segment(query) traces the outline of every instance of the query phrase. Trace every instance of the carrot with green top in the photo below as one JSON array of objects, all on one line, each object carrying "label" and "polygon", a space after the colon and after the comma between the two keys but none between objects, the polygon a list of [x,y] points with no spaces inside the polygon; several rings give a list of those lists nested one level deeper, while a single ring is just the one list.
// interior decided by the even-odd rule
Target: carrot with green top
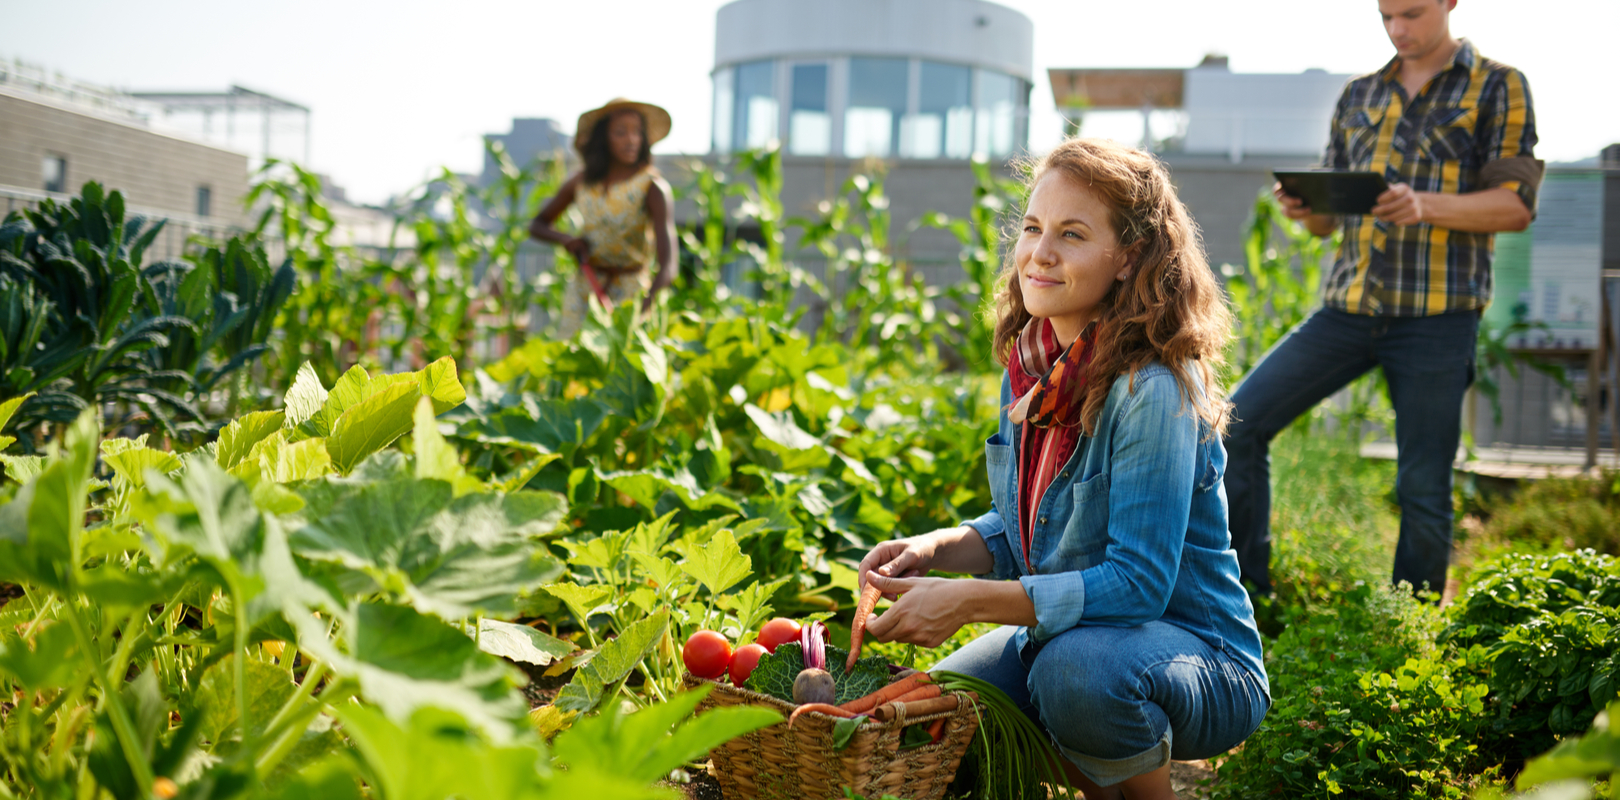
[{"label": "carrot with green top", "polygon": [[890,702],[922,686],[932,685],[932,678],[927,673],[919,672],[893,682],[865,696],[847,702],[838,707],[853,713],[862,713],[867,712],[886,702]]},{"label": "carrot with green top", "polygon": [[851,629],[850,640],[850,649],[845,668],[846,674],[854,669],[855,664],[859,657],[865,628],[868,619],[882,593],[880,589],[869,581],[861,594]]}]

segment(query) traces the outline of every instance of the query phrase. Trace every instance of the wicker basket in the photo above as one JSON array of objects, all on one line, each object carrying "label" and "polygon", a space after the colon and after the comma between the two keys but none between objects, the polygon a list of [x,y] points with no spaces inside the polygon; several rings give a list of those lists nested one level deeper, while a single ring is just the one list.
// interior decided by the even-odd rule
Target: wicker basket
[{"label": "wicker basket", "polygon": [[[864,721],[843,750],[833,750],[833,718],[819,713],[804,714],[790,730],[785,722],[740,736],[711,751],[711,770],[728,800],[825,800],[844,797],[844,787],[873,800],[887,794],[912,800],[937,800],[942,797],[979,725],[971,694],[954,710],[907,719],[903,713],[886,723]],[[686,673],[684,681],[689,689],[706,684],[715,687],[700,704],[699,709],[745,705],[765,706],[788,716],[795,706],[770,696],[734,686],[727,682],[703,679]],[[902,728],[920,722],[926,724],[943,717],[948,719],[939,742],[899,751]]]}]

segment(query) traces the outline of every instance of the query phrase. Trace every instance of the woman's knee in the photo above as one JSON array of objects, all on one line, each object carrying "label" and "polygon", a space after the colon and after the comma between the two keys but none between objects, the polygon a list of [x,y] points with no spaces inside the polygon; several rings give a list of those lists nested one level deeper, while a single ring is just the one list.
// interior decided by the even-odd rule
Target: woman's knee
[{"label": "woman's knee", "polygon": [[1077,629],[1050,642],[1035,659],[1029,674],[1029,692],[1043,725],[1066,750],[1104,759],[1129,757],[1155,746],[1167,728],[1168,720],[1162,710],[1150,700],[1140,673],[1128,660],[1129,647],[1123,647],[1127,629]]}]

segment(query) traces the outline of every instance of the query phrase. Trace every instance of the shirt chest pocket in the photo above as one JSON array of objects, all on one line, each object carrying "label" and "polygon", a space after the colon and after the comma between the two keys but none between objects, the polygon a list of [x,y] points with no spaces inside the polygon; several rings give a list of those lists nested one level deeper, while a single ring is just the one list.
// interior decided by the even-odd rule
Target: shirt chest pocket
[{"label": "shirt chest pocket", "polygon": [[[1108,543],[1109,499],[1110,477],[1106,472],[1093,476],[1073,486],[1073,509],[1055,554],[1059,562],[1055,567],[1065,570],[1085,569],[1102,561]],[[1044,556],[1041,561],[1048,562]]]},{"label": "shirt chest pocket", "polygon": [[1474,128],[1478,113],[1477,106],[1458,106],[1438,106],[1429,112],[1420,141],[1420,155],[1428,160],[1440,162],[1459,162],[1466,167],[1478,167],[1474,144]]},{"label": "shirt chest pocket", "polygon": [[1372,162],[1375,153],[1379,131],[1385,113],[1385,109],[1368,107],[1355,110],[1346,116],[1341,124],[1344,138],[1345,151],[1351,168],[1364,168]]}]

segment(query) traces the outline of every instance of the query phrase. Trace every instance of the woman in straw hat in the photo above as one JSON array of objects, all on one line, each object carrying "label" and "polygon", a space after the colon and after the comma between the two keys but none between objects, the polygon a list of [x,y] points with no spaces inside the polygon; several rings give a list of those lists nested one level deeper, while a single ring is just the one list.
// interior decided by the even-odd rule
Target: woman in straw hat
[{"label": "woman in straw hat", "polygon": [[[569,177],[531,223],[530,232],[535,238],[564,246],[580,266],[566,287],[560,327],[562,337],[571,338],[581,327],[592,295],[606,307],[640,296],[643,313],[653,305],[657,292],[672,283],[676,261],[671,189],[651,164],[650,145],[666,137],[672,124],[668,112],[658,106],[620,98],[579,116],[574,145],[583,160],[583,169]],[[579,208],[578,236],[556,229],[556,221],[571,204]]]}]

